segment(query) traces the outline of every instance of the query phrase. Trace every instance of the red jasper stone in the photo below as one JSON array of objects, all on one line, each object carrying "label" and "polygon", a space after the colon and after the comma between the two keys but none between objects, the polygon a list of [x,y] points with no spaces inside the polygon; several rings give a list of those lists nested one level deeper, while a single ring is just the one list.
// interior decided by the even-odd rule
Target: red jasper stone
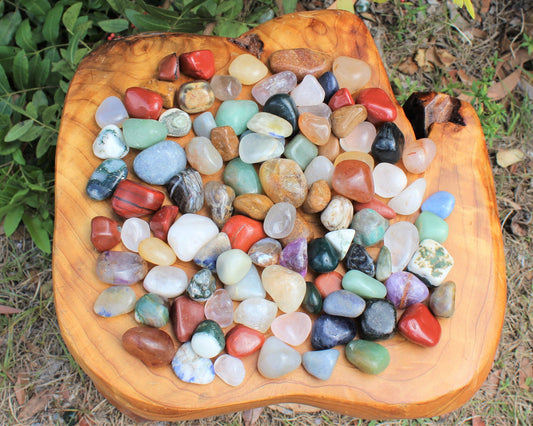
[{"label": "red jasper stone", "polygon": [[170,364],[176,352],[176,348],[172,339],[167,333],[162,330],[156,328],[145,326],[140,326],[129,329],[122,335],[122,343],[127,352],[138,358],[149,367],[156,367],[165,366]]},{"label": "red jasper stone", "polygon": [[175,53],[171,53],[165,57],[161,60],[158,66],[158,79],[168,81],[176,81],[179,77],[179,64],[178,55]]},{"label": "red jasper stone", "polygon": [[139,217],[155,213],[161,206],[164,200],[165,196],[162,192],[127,179],[119,183],[113,195],[111,202],[112,207],[115,213],[120,216],[126,218],[135,217]]},{"label": "red jasper stone", "polygon": [[91,223],[91,241],[95,248],[100,252],[112,249],[114,247],[120,242],[121,237],[120,228],[119,230],[120,225],[117,221],[103,216],[97,216],[92,218]]},{"label": "red jasper stone", "polygon": [[325,273],[321,274],[316,277],[314,282],[315,286],[322,297],[323,298],[327,297],[331,293],[338,290],[342,290],[342,280],[343,276],[339,272],[335,271]]},{"label": "red jasper stone", "polygon": [[263,229],[263,223],[243,215],[234,215],[225,223],[221,231],[226,233],[230,239],[231,247],[234,249],[240,249],[247,253],[252,245],[259,240],[267,237]]},{"label": "red jasper stone", "polygon": [[124,98],[124,104],[128,112],[130,117],[134,118],[149,119],[158,119],[161,113],[163,105],[163,100],[161,95],[153,91],[139,87],[131,87],[126,90]]},{"label": "red jasper stone", "polygon": [[379,123],[394,121],[397,116],[397,111],[394,104],[384,90],[379,88],[368,88],[362,90],[357,94],[356,103],[364,106],[367,110],[367,120],[375,124],[381,124]]},{"label": "red jasper stone", "polygon": [[359,160],[344,160],[335,167],[332,178],[332,187],[337,193],[357,202],[367,202],[371,201],[374,195],[374,188],[372,172],[368,164]]},{"label": "red jasper stone", "polygon": [[347,88],[341,88],[333,95],[328,103],[328,105],[332,111],[336,111],[335,110],[345,106],[354,105],[355,102]]},{"label": "red jasper stone", "polygon": [[201,303],[194,301],[186,296],[179,296],[174,301],[171,307],[169,314],[171,324],[177,339],[179,341],[183,343],[190,340],[194,331],[199,324],[205,320],[204,305]]},{"label": "red jasper stone", "polygon": [[172,205],[168,205],[160,208],[152,217],[149,224],[152,231],[155,237],[160,239],[166,242],[169,228],[174,222],[179,212],[179,207]]},{"label": "red jasper stone", "polygon": [[392,219],[396,217],[396,212],[386,204],[377,198],[373,197],[370,201],[366,203],[362,203],[356,202],[354,204],[354,211],[358,212],[364,209],[369,208],[374,210],[382,216],[387,219]]},{"label": "red jasper stone", "polygon": [[427,347],[435,346],[439,342],[441,334],[441,327],[438,321],[432,314],[427,306],[421,303],[416,303],[409,306],[402,315],[398,323],[398,330],[405,338],[412,342]]},{"label": "red jasper stone", "polygon": [[179,65],[181,72],[196,79],[207,80],[213,76],[215,72],[215,64],[213,52],[209,50],[199,50],[187,53],[184,53],[179,56]]},{"label": "red jasper stone", "polygon": [[229,354],[236,357],[243,357],[252,354],[261,348],[266,339],[264,335],[258,331],[238,323],[232,330],[231,328],[226,337],[226,349]]}]

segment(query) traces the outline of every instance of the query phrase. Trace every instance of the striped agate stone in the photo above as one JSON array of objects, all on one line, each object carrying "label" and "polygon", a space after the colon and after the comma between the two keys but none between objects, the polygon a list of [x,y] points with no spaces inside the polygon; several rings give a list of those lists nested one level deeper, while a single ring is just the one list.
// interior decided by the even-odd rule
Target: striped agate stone
[{"label": "striped agate stone", "polygon": [[155,213],[162,205],[165,197],[164,193],[154,189],[127,179],[124,179],[117,187],[112,198],[112,207],[114,212],[118,215],[125,218],[139,217]]}]

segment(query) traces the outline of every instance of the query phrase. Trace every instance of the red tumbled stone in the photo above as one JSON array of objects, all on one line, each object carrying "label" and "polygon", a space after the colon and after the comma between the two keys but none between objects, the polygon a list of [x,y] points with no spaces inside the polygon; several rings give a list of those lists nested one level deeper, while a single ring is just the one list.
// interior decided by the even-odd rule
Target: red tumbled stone
[{"label": "red tumbled stone", "polygon": [[328,105],[332,111],[336,111],[335,110],[345,106],[354,105],[355,103],[348,89],[346,88],[341,88],[333,95],[328,103]]},{"label": "red tumbled stone", "polygon": [[168,205],[160,208],[152,217],[150,221],[150,228],[154,234],[155,237],[160,239],[166,242],[169,228],[174,222],[179,212],[179,207],[172,205]]},{"label": "red tumbled stone", "polygon": [[161,206],[164,200],[165,196],[162,192],[146,186],[137,183],[127,179],[119,183],[112,197],[111,204],[114,212],[118,215],[125,218],[135,217],[139,217],[155,213]]},{"label": "red tumbled stone", "polygon": [[126,90],[124,98],[124,104],[128,113],[131,118],[152,119],[157,120],[161,113],[163,105],[163,100],[161,95],[153,91],[139,87],[131,87]]},{"label": "red tumbled stone", "polygon": [[215,64],[213,52],[210,50],[199,50],[191,52],[184,53],[179,56],[179,65],[181,72],[196,79],[207,80],[213,76],[215,72]]},{"label": "red tumbled stone", "polygon": [[357,95],[356,103],[365,106],[367,113],[367,120],[374,124],[381,124],[379,123],[394,121],[397,116],[397,111],[394,104],[384,90],[379,88],[368,88],[360,91]]},{"label": "red tumbled stone", "polygon": [[371,201],[374,195],[374,186],[372,172],[368,164],[359,160],[346,160],[339,163],[334,169],[332,179],[332,187],[337,193],[355,201],[365,203]]},{"label": "red tumbled stone", "polygon": [[179,77],[179,66],[178,55],[175,53],[171,53],[162,59],[159,64],[158,69],[158,79],[168,81],[176,81]]},{"label": "red tumbled stone", "polygon": [[174,300],[169,313],[171,324],[176,336],[177,340],[183,343],[190,340],[194,331],[198,325],[205,320],[204,305],[201,303],[194,301],[186,296],[179,296]]},{"label": "red tumbled stone", "polygon": [[335,271],[330,272],[321,274],[316,277],[314,282],[315,286],[323,298],[327,297],[332,292],[342,289],[342,280],[343,276],[339,272]]},{"label": "red tumbled stone", "polygon": [[396,217],[396,212],[386,204],[380,200],[374,197],[369,202],[365,203],[355,202],[354,205],[354,210],[357,212],[361,211],[361,210],[369,208],[374,210],[382,216],[387,219],[392,219]]},{"label": "red tumbled stone", "polygon": [[109,250],[115,246],[120,242],[121,236],[119,227],[120,225],[117,221],[103,216],[96,216],[91,221],[91,241],[95,248],[100,252]]},{"label": "red tumbled stone", "polygon": [[259,240],[267,237],[263,229],[263,222],[255,220],[243,215],[234,215],[225,223],[221,231],[226,233],[230,239],[231,247],[234,249],[240,249],[247,253],[252,245]]},{"label": "red tumbled stone", "polygon": [[238,324],[228,332],[226,339],[226,349],[229,354],[236,357],[243,357],[255,352],[261,348],[265,340],[265,336],[258,331],[250,328],[241,324]]},{"label": "red tumbled stone", "polygon": [[439,342],[441,334],[441,327],[437,319],[432,314],[427,306],[421,303],[416,303],[409,306],[402,315],[398,323],[398,330],[405,338],[412,342],[422,346],[429,347],[435,346]]}]

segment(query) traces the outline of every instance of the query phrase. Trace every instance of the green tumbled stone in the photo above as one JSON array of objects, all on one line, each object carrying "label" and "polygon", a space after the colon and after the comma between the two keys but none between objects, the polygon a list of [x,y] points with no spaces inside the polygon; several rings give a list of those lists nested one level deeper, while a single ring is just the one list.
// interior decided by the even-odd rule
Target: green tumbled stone
[{"label": "green tumbled stone", "polygon": [[286,158],[291,159],[297,162],[300,167],[304,170],[307,166],[314,158],[318,156],[318,147],[310,141],[304,135],[300,133],[293,138],[290,143],[285,146],[284,155]]},{"label": "green tumbled stone", "polygon": [[375,298],[385,298],[387,291],[385,285],[379,281],[358,270],[349,270],[344,276],[342,280],[342,287],[346,290],[350,291],[366,299]]},{"label": "green tumbled stone", "polygon": [[312,314],[319,314],[322,309],[322,304],[323,302],[322,297],[313,282],[308,281],[306,284],[306,292],[302,304],[305,310]]},{"label": "green tumbled stone", "polygon": [[389,226],[389,221],[379,214],[379,213],[372,209],[367,208],[356,213],[353,218],[351,223],[350,228],[355,230],[354,242],[363,246],[366,247],[372,246],[382,240],[385,233]]},{"label": "green tumbled stone", "polygon": [[154,293],[148,293],[141,297],[137,302],[135,306],[135,319],[138,323],[158,328],[160,328],[166,325],[169,319],[169,313],[166,299]]},{"label": "green tumbled stone", "polygon": [[346,345],[345,352],[347,360],[362,372],[375,375],[380,373],[386,369],[390,362],[390,356],[389,351],[385,347],[378,343],[359,339],[360,340],[353,340]]},{"label": "green tumbled stone", "polygon": [[237,196],[245,194],[261,194],[263,190],[259,177],[256,170],[252,164],[245,163],[239,158],[235,158],[226,165],[223,175],[223,179],[224,183],[232,188]]},{"label": "green tumbled stone", "polygon": [[427,239],[431,239],[443,244],[448,237],[449,227],[447,222],[437,215],[429,211],[422,211],[415,222],[415,226],[417,227],[420,241]]},{"label": "green tumbled stone", "polygon": [[232,127],[236,134],[239,135],[243,133],[247,128],[247,123],[255,114],[259,112],[258,106],[256,102],[249,100],[230,100],[222,102],[216,114],[215,119],[217,126],[228,126]]},{"label": "green tumbled stone", "polygon": [[433,314],[438,317],[449,318],[453,316],[455,309],[455,304],[456,284],[452,281],[447,281],[434,289],[430,295],[429,304],[430,309]]},{"label": "green tumbled stone", "polygon": [[309,242],[308,247],[308,259],[310,268],[319,273],[331,272],[336,268],[339,262],[339,256],[333,245],[324,237],[317,238]]},{"label": "green tumbled stone", "polygon": [[164,123],[150,119],[140,119],[132,118],[124,121],[123,126],[123,133],[126,144],[127,145],[132,148],[139,149],[144,149],[164,140],[166,138],[168,131]]},{"label": "green tumbled stone", "polygon": [[192,348],[196,354],[204,358],[211,358],[218,355],[225,347],[225,339],[224,334],[219,324],[212,320],[203,320],[196,328],[191,339]]},{"label": "green tumbled stone", "polygon": [[382,282],[386,280],[391,275],[392,271],[392,259],[390,250],[385,246],[383,246],[380,251],[378,257],[376,265],[376,270],[375,277],[378,281]]}]

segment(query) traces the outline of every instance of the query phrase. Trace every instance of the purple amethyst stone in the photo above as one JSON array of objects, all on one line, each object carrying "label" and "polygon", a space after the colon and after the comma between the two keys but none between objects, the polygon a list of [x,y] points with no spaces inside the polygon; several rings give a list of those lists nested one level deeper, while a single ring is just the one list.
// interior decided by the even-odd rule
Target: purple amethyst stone
[{"label": "purple amethyst stone", "polygon": [[141,256],[136,253],[116,251],[104,251],[98,256],[96,264],[96,273],[99,279],[107,284],[120,285],[131,285],[143,279],[149,269],[147,263]]},{"label": "purple amethyst stone", "polygon": [[305,277],[307,273],[308,258],[307,249],[307,240],[304,238],[299,238],[288,243],[282,251],[280,257],[279,264],[300,274]]},{"label": "purple amethyst stone", "polygon": [[427,299],[429,291],[426,285],[412,273],[404,271],[392,273],[385,283],[387,291],[387,299],[392,302],[397,309],[404,309],[414,303],[420,303]]}]

